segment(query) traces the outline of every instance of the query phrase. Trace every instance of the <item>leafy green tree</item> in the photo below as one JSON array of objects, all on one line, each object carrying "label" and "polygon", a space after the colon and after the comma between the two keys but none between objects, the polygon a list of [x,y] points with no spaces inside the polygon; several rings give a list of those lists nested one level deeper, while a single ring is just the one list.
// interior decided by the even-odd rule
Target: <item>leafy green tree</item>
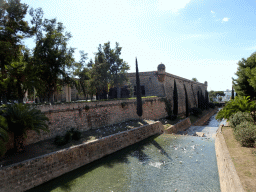
[{"label": "leafy green tree", "polygon": [[174,83],[173,98],[173,113],[176,117],[178,114],[178,95],[176,83],[175,79],[174,78]]},{"label": "leafy green tree", "polygon": [[92,68],[92,79],[91,83],[93,83],[97,90],[97,94],[107,93],[109,87],[117,87],[117,88],[123,85],[128,80],[126,74],[129,67],[127,63],[123,61],[124,60],[120,58],[121,52],[121,48],[117,42],[116,45],[115,49],[111,49],[110,46],[110,42],[106,42],[102,47],[101,43],[98,48],[98,52],[96,54],[94,63],[92,62],[89,66],[93,67]]},{"label": "leafy green tree", "polygon": [[43,23],[43,27],[46,34],[41,36],[39,34],[34,52],[34,56],[37,67],[37,73],[39,80],[44,87],[39,90],[40,97],[46,97],[48,101],[53,102],[53,95],[58,89],[58,81],[60,78],[63,82],[69,83],[71,75],[67,69],[69,69],[73,66],[74,62],[73,54],[74,52],[74,48],[67,48],[67,42],[71,39],[71,34],[66,32],[64,36],[64,25],[60,22],[56,23],[56,19],[49,20],[45,19]]},{"label": "leafy green tree", "polygon": [[87,53],[84,53],[84,51],[80,51],[81,58],[79,62],[74,64],[75,70],[73,73],[73,75],[78,77],[78,78],[75,82],[76,89],[77,89],[79,93],[83,93],[83,94],[85,97],[88,93],[88,81],[91,77],[90,72],[91,71],[90,69],[86,67],[86,63],[85,62],[87,59]]},{"label": "leafy green tree", "polygon": [[0,81],[0,87],[1,97],[4,103],[7,103],[7,91],[8,83],[13,82],[8,80],[7,81],[8,76],[13,75],[8,71],[8,67],[12,62],[16,62],[19,60],[21,47],[23,46],[21,41],[25,38],[30,37],[35,33],[35,28],[31,28],[28,24],[24,19],[27,12],[28,6],[25,4],[20,3],[20,0],[10,0],[6,1],[2,0],[0,6],[0,66],[1,70]]},{"label": "leafy green tree", "polygon": [[7,105],[7,108],[3,110],[3,116],[6,118],[9,132],[14,133],[14,143],[15,151],[19,152],[24,150],[24,138],[27,137],[27,130],[33,130],[39,134],[40,136],[40,130],[44,131],[49,132],[48,125],[46,122],[49,120],[40,110],[31,107],[30,105],[26,104],[15,104],[11,105]]},{"label": "leafy green tree", "polygon": [[205,90],[205,99],[206,105],[206,109],[209,109],[209,101],[208,92],[209,91]]},{"label": "leafy green tree", "polygon": [[218,113],[215,118],[218,120],[222,120],[223,118],[228,120],[231,116],[232,115],[240,111],[243,112],[247,112],[252,113],[250,112],[255,112],[256,108],[256,104],[254,101],[250,101],[249,96],[245,97],[246,96],[238,96],[228,102],[226,104]]},{"label": "leafy green tree", "polygon": [[141,90],[139,75],[137,60],[137,57],[136,59],[136,86],[137,102],[137,113],[139,117],[141,117],[143,113],[142,106]]},{"label": "leafy green tree", "polygon": [[9,138],[8,132],[7,128],[8,130],[6,119],[2,116],[0,114],[0,157],[4,155],[6,151],[6,143],[8,142]]},{"label": "leafy green tree", "polygon": [[237,75],[237,79],[234,79],[233,77],[233,85],[236,93],[241,96],[249,96],[253,99],[255,99],[256,93],[256,80],[255,76],[256,72],[256,59],[255,61],[256,56],[256,52],[254,52],[251,56],[246,59],[242,58],[238,63],[238,66],[237,71],[235,74]]},{"label": "leafy green tree", "polygon": [[197,78],[192,78],[192,81],[197,82],[198,82]]}]

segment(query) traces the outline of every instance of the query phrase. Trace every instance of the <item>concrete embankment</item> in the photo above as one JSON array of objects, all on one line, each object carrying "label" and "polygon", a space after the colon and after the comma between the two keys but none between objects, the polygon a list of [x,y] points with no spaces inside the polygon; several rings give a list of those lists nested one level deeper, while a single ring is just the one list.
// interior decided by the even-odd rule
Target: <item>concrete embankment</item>
[{"label": "concrete embankment", "polygon": [[223,135],[221,131],[222,126],[221,125],[218,129],[216,136],[215,143],[215,148],[217,161],[221,190],[223,192],[244,192],[242,185],[231,158]]},{"label": "concrete embankment", "polygon": [[[179,122],[172,126],[171,126],[165,130],[165,133],[168,134],[174,133],[175,134],[180,131],[184,131],[188,129],[192,125],[190,119],[191,118],[187,118]],[[208,113],[196,121],[193,125],[194,126],[201,126],[205,124],[210,118],[212,116],[218,111],[218,108],[214,108],[216,109],[211,109]]]},{"label": "concrete embankment", "polygon": [[79,145],[62,150],[45,155],[8,166],[6,167],[0,168],[0,192],[24,191],[34,187],[80,167],[105,156],[115,152],[128,146],[143,140],[153,135],[163,133],[163,125],[159,122],[154,122],[154,123],[135,128],[128,131],[122,132],[90,142],[81,144]]}]

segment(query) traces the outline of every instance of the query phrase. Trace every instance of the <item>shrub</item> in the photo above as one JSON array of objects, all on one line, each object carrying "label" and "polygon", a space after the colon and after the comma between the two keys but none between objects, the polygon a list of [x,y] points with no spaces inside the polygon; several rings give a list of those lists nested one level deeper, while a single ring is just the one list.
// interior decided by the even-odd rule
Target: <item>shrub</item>
[{"label": "shrub", "polygon": [[215,117],[217,120],[228,119],[232,116],[231,115],[236,113],[240,111],[243,112],[249,112],[249,113],[255,110],[256,107],[256,103],[253,101],[251,101],[249,100],[249,96],[245,97],[246,96],[238,96],[234,99],[230,100],[218,113]]},{"label": "shrub", "polygon": [[64,137],[67,143],[71,141],[72,139],[72,132],[71,131],[67,131]]},{"label": "shrub", "polygon": [[85,105],[84,108],[85,110],[89,110],[91,108],[87,105]]},{"label": "shrub", "polygon": [[198,108],[194,107],[190,109],[190,113],[191,115],[198,116],[202,114],[202,110]]},{"label": "shrub", "polygon": [[207,105],[211,108],[215,108],[215,104],[214,103],[210,103]]},{"label": "shrub", "polygon": [[243,121],[242,123],[238,125],[235,131],[235,138],[240,142],[242,146],[247,147],[253,147],[255,145],[256,139],[256,126],[251,122],[247,121]]},{"label": "shrub", "polygon": [[246,112],[238,112],[232,115],[231,116],[229,119],[230,122],[229,123],[232,128],[235,128],[240,124],[245,121],[248,121],[253,122],[253,119],[250,113]]},{"label": "shrub", "polygon": [[73,130],[75,129],[73,127],[71,130],[72,135],[72,139],[75,140],[79,140],[81,137],[81,132],[77,130]]},{"label": "shrub", "polygon": [[62,146],[66,144],[67,144],[67,142],[65,138],[58,135],[55,137],[54,144],[58,146]]}]

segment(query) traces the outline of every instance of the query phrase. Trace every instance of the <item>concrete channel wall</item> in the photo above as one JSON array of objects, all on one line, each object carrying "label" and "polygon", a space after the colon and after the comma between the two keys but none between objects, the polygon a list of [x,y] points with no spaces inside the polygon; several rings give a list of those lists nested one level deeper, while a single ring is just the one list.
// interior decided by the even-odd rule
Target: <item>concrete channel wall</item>
[{"label": "concrete channel wall", "polygon": [[68,148],[55,152],[51,153],[35,158],[11,165],[6,167],[0,168],[0,192],[16,192],[25,191],[57,177],[80,167],[126,147],[133,144],[143,140],[153,135],[163,133],[163,125],[159,121],[155,122],[155,123],[143,126],[119,133],[90,142],[81,144],[73,147]]},{"label": "concrete channel wall", "polygon": [[220,182],[221,192],[244,192],[242,185],[231,158],[227,147],[225,141],[224,137],[221,131],[222,126],[221,125],[218,129],[215,141],[215,148],[217,161],[219,176]]},{"label": "concrete channel wall", "polygon": [[[190,118],[187,118],[179,122],[172,126],[171,126],[165,130],[165,133],[168,134],[174,133],[175,134],[179,131],[184,131],[189,128],[192,124],[191,123]],[[208,113],[196,121],[193,125],[194,126],[201,126],[205,124],[209,119],[212,116],[218,111],[218,108],[217,108],[210,110]]]}]

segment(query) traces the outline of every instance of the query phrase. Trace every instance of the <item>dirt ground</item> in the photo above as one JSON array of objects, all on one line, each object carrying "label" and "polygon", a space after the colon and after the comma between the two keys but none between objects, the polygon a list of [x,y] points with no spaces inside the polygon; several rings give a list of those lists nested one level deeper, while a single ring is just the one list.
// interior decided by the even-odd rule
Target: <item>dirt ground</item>
[{"label": "dirt ground", "polygon": [[248,192],[256,192],[256,148],[253,148],[241,147],[240,143],[236,140],[233,134],[233,129],[228,126],[224,126],[222,130],[230,155],[235,166],[235,168],[243,186],[244,190]]}]

